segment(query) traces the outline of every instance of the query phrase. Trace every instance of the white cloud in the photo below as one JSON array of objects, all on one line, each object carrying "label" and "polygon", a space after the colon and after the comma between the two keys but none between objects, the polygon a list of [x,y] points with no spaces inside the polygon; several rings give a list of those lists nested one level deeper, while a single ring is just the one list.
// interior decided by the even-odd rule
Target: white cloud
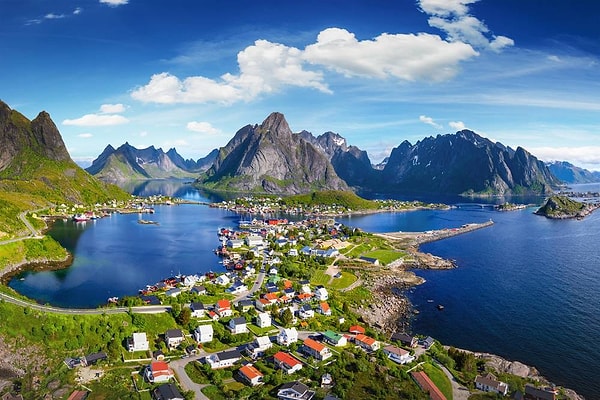
[{"label": "white cloud", "polygon": [[120,104],[104,104],[100,106],[100,113],[105,114],[115,114],[124,112],[126,108],[124,105],[119,103]]},{"label": "white cloud", "polygon": [[432,126],[438,129],[441,129],[442,127],[442,126],[436,123],[433,119],[433,118],[425,116],[426,115],[420,115],[419,118],[420,121],[424,123]]},{"label": "white cloud", "polygon": [[590,169],[600,170],[600,146],[586,146],[582,147],[534,147],[527,149],[533,154],[540,159],[547,162],[554,161],[567,161],[577,166]]},{"label": "white cloud", "polygon": [[445,32],[451,42],[459,42],[471,44],[477,48],[486,48],[498,52],[505,48],[514,45],[514,41],[506,36],[497,36],[490,33],[488,28],[483,22],[469,14],[469,5],[480,0],[419,0],[418,3],[421,10],[430,16],[428,20],[429,25]]},{"label": "white cloud", "polygon": [[187,129],[194,132],[210,134],[211,135],[219,134],[222,132],[218,129],[213,127],[210,123],[206,122],[200,122],[192,121],[188,123],[187,124]]},{"label": "white cloud", "polygon": [[62,122],[63,125],[78,126],[108,126],[124,124],[129,122],[128,119],[120,115],[89,114],[88,114],[76,119],[67,119]]},{"label": "white cloud", "polygon": [[438,36],[424,33],[416,34],[383,34],[372,40],[358,41],[354,34],[344,29],[336,28],[328,28],[319,34],[316,43],[306,47],[304,57],[308,61],[314,64],[318,64],[348,76],[361,76],[384,79],[391,77],[409,81],[423,80],[428,81],[442,81],[453,77],[458,71],[458,63],[479,55],[470,45],[458,42],[451,43],[443,40]]},{"label": "white cloud", "polygon": [[90,133],[82,133],[78,135],[78,137],[83,138],[90,138],[94,136]]},{"label": "white cloud", "polygon": [[449,122],[449,126],[453,129],[454,129],[458,131],[462,130],[467,129],[464,123],[465,122],[459,121],[451,121],[453,122]]},{"label": "white cloud", "polygon": [[100,0],[98,1],[102,4],[106,4],[112,7],[116,7],[121,5],[125,5],[128,4],[129,0]]}]

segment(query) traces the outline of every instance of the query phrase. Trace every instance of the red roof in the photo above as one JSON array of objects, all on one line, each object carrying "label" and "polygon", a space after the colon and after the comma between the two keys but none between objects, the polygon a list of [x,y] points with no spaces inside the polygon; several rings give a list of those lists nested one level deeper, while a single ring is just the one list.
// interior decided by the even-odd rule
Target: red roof
[{"label": "red roof", "polygon": [[297,365],[301,364],[301,362],[287,353],[280,351],[274,355],[274,359],[279,362],[288,365],[289,367],[293,367]]},{"label": "red roof", "polygon": [[249,364],[242,366],[239,371],[249,380],[251,381],[256,378],[264,376],[261,372],[256,369],[253,365]]},{"label": "red roof", "polygon": [[325,346],[321,343],[309,338],[308,338],[304,341],[304,345],[320,353],[324,348],[325,350]]},{"label": "red roof", "polygon": [[161,371],[168,371],[169,369],[168,365],[166,362],[162,361],[157,361],[152,363],[151,364],[151,369],[153,373],[155,373]]},{"label": "red roof", "polygon": [[354,340],[365,344],[369,346],[371,346],[376,343],[376,340],[370,337],[363,334],[357,334]]},{"label": "red roof", "polygon": [[415,372],[411,372],[412,376],[424,392],[428,393],[431,400],[447,400],[443,393],[440,390],[431,380],[425,372],[421,371]]},{"label": "red roof", "polygon": [[350,333],[360,334],[364,334],[366,329],[358,325],[354,325],[350,327],[349,330]]},{"label": "red roof", "polygon": [[330,309],[330,307],[328,303],[326,302],[322,302],[320,303],[320,307],[323,313],[324,312],[328,312]]},{"label": "red roof", "polygon": [[225,299],[222,299],[217,301],[217,308],[222,309],[226,309],[231,308],[231,304],[229,300]]}]

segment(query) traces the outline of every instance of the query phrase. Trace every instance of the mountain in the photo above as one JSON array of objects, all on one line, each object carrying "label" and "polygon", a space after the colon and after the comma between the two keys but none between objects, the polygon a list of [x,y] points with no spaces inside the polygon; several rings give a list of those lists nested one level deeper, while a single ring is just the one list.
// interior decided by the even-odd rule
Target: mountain
[{"label": "mountain", "polygon": [[90,204],[115,199],[126,199],[129,195],[114,186],[105,184],[91,176],[72,161],[61,136],[56,126],[47,112],[43,111],[31,121],[17,111],[13,110],[0,100],[0,165],[0,238],[18,233],[23,227],[18,226],[18,214],[23,211],[47,208],[53,204],[70,203],[79,203]]},{"label": "mountain", "polygon": [[498,194],[546,193],[560,183],[549,170],[544,163],[520,147],[515,150],[484,138],[469,130],[463,130],[451,135],[440,135],[426,138],[413,145],[406,141],[394,148],[382,172],[383,181],[389,191],[393,191],[488,195]]},{"label": "mountain", "polygon": [[153,146],[143,149],[138,149],[126,143],[115,149],[109,144],[87,170],[91,174],[106,182],[121,182],[129,180],[176,178],[196,178],[200,172],[205,171],[212,162],[210,158],[214,159],[216,155],[215,151],[197,162],[190,159],[186,161],[173,147],[165,154],[161,148],[157,149]]},{"label": "mountain", "polygon": [[283,114],[275,112],[269,115],[261,125],[246,125],[239,130],[225,147],[219,148],[219,153],[211,168],[197,180],[198,184],[208,188],[223,190],[294,194],[309,192],[315,190],[345,190],[348,186],[336,173],[334,168],[324,153],[300,135],[292,133]]},{"label": "mountain", "polygon": [[560,180],[568,184],[595,183],[600,181],[600,171],[591,171],[576,166],[568,162],[562,161],[556,161],[546,164],[551,172]]},{"label": "mountain", "polygon": [[348,185],[356,188],[363,187],[374,181],[376,174],[371,165],[371,162],[366,152],[361,150],[355,146],[348,146],[345,138],[334,132],[327,132],[315,138],[310,132],[302,131],[298,135],[312,144],[326,154],[334,169],[338,176],[345,181]]}]

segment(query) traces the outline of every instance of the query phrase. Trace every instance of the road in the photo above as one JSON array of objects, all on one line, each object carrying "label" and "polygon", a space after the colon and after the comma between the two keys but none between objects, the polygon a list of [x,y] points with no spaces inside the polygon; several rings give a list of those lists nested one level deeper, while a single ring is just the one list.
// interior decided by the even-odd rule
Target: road
[{"label": "road", "polygon": [[[190,362],[198,360],[201,357],[193,357],[195,358],[190,358],[175,360],[170,362],[169,365],[174,371],[177,377],[182,388],[186,391],[192,390],[195,394],[194,400],[210,400],[207,396],[202,393],[202,389],[209,385],[203,384],[197,384],[192,381],[189,377],[185,371],[185,366]],[[203,349],[200,352],[205,354]]]},{"label": "road", "polygon": [[469,390],[465,387],[459,384],[454,377],[446,367],[434,359],[435,364],[442,369],[442,370],[446,375],[450,381],[452,386],[453,394],[453,400],[468,400],[470,394]]}]

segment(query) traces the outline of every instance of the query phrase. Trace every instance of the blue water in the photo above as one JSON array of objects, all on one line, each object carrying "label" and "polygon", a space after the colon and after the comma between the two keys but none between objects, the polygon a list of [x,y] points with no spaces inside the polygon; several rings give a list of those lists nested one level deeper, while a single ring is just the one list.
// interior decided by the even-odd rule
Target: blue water
[{"label": "blue water", "polygon": [[[453,227],[472,222],[495,221],[492,227],[421,246],[423,251],[456,260],[458,268],[451,270],[416,270],[427,282],[410,292],[409,297],[420,313],[412,323],[412,332],[433,336],[446,344],[468,349],[493,353],[534,366],[554,383],[573,388],[588,399],[600,399],[600,387],[596,374],[600,369],[600,347],[595,343],[600,336],[600,246],[600,210],[583,220],[553,221],[533,214],[534,208],[509,212],[499,212],[484,204],[463,203],[451,210],[404,212],[343,218],[339,221],[371,232],[416,231]],[[216,229],[221,226],[235,226],[239,217],[229,212],[200,205],[158,206],[155,214],[143,217],[158,221],[160,226],[137,224],[138,215],[117,215],[82,225],[58,222],[50,233],[75,254],[74,266],[61,271],[26,272],[11,281],[10,286],[28,297],[55,305],[77,307],[94,307],[105,303],[109,296],[136,295],[139,288],[175,274],[201,273],[222,268],[212,250],[217,245]],[[141,190],[176,194],[181,197],[201,201],[209,201],[208,197],[182,184],[149,189],[147,184]],[[598,190],[598,186],[582,186],[581,190]],[[444,311],[437,311],[436,304],[444,304]]]}]

